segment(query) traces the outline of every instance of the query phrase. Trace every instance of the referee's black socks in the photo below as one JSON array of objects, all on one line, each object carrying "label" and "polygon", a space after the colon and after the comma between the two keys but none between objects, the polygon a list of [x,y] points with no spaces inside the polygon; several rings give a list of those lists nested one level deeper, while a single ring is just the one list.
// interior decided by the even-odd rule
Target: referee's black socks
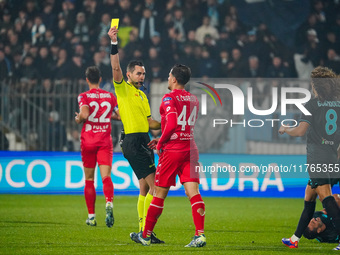
[{"label": "referee's black socks", "polygon": [[315,211],[316,202],[314,201],[312,202],[308,201],[304,201],[304,208],[301,214],[299,222],[296,230],[294,234],[299,238],[301,238],[303,233],[307,227],[309,223],[312,218]]}]

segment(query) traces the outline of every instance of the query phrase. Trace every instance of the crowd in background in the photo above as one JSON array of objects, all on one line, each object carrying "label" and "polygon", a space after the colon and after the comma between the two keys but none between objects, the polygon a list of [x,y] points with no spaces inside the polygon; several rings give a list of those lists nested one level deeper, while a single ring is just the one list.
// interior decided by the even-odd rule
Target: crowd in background
[{"label": "crowd in background", "polygon": [[[309,16],[295,33],[295,46],[289,47],[269,31],[267,23],[254,26],[244,25],[239,17],[237,8],[232,4],[232,0],[65,0],[0,0],[0,84],[10,86],[21,93],[49,93],[59,88],[61,93],[77,93],[86,89],[84,78],[85,69],[92,64],[101,68],[103,79],[102,87],[112,89],[112,77],[110,61],[110,40],[107,34],[111,23],[111,18],[119,18],[119,54],[123,71],[131,59],[143,60],[146,68],[146,86],[153,82],[166,81],[171,66],[175,63],[181,63],[190,66],[193,77],[223,78],[286,78],[290,77],[307,78],[313,68],[319,65],[327,66],[340,74],[340,0],[311,0]],[[36,102],[48,113],[61,110],[62,103],[44,99],[43,103]],[[76,83],[76,90],[62,88]],[[74,115],[62,119],[66,121]]]}]

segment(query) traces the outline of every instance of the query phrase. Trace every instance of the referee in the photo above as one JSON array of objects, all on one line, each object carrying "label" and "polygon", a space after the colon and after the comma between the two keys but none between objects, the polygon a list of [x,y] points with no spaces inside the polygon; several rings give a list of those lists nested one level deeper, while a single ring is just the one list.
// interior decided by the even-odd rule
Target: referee
[{"label": "referee", "polygon": [[[122,143],[122,149],[124,156],[129,162],[139,181],[140,191],[137,206],[139,221],[139,231],[142,231],[145,224],[146,214],[153,198],[155,173],[154,153],[148,146],[150,139],[148,133],[149,129],[161,129],[160,121],[152,120],[150,108],[146,95],[139,88],[143,85],[145,77],[145,69],[143,63],[139,61],[130,61],[127,67],[127,74],[128,80],[124,81],[122,71],[120,64],[117,43],[118,45],[117,36],[118,30],[114,27],[109,30],[108,34],[111,40],[112,47],[111,52],[111,61],[113,77],[113,81],[117,98],[121,118],[124,128],[125,136]],[[151,239],[151,243],[165,243],[152,234]]]}]

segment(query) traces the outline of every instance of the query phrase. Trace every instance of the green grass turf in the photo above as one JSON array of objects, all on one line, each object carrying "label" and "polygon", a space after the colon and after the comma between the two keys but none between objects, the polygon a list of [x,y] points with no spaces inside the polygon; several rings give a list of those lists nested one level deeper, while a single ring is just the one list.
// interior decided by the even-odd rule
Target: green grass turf
[{"label": "green grass turf", "polygon": [[[205,254],[317,254],[335,253],[332,250],[337,244],[321,244],[316,241],[301,239],[298,249],[289,249],[281,244],[281,237],[288,237],[293,233],[302,209],[303,199],[234,198],[204,198],[206,205],[206,217],[205,228],[207,240],[207,246],[203,248],[184,248],[194,234],[194,226],[192,220],[190,204],[185,197],[168,197],[165,202],[165,208],[155,228],[158,237],[165,240],[166,244],[144,247],[131,241],[129,237],[129,233],[138,229],[136,206],[137,197],[123,196],[116,196],[114,202],[115,225],[109,229],[105,225],[105,202],[103,196],[97,196],[96,211],[98,227],[91,227],[86,225],[87,212],[83,196],[73,195],[0,195],[0,254],[134,254],[186,254],[190,253]],[[321,206],[318,201],[318,210]]]}]

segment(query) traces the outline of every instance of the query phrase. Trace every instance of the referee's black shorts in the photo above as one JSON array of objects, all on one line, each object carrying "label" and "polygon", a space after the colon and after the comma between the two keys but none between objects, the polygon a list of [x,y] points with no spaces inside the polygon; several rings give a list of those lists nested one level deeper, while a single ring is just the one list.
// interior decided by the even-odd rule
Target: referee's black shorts
[{"label": "referee's black shorts", "polygon": [[154,160],[154,154],[152,150],[147,145],[150,141],[149,135],[146,133],[135,133],[131,134],[126,134],[121,144],[124,157],[127,159],[138,179],[145,178],[150,174],[156,171]]}]

